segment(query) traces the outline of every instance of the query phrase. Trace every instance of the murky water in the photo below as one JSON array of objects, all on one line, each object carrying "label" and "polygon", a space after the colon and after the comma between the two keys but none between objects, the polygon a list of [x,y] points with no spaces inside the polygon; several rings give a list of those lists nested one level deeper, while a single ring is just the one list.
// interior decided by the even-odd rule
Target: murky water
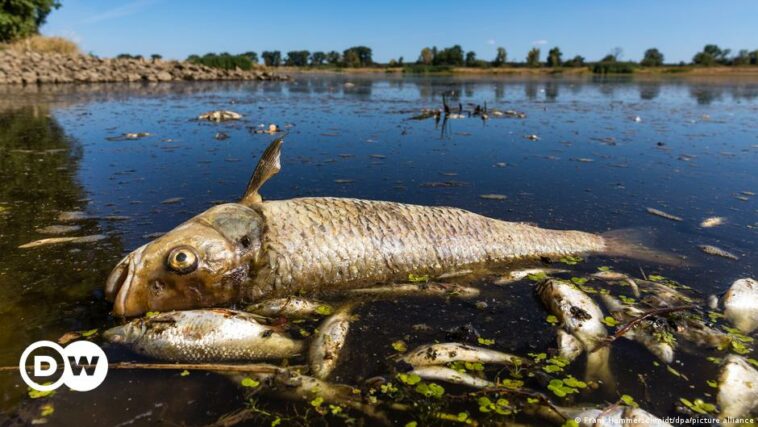
[{"label": "murky water", "polygon": [[[56,339],[68,331],[102,329],[114,323],[101,289],[108,272],[124,254],[213,204],[238,199],[260,154],[272,137],[251,132],[256,125],[273,123],[290,127],[283,155],[283,170],[264,187],[264,197],[274,199],[302,196],[339,196],[458,207],[496,218],[532,222],[545,227],[599,232],[646,226],[656,231],[658,248],[686,256],[692,265],[674,268],[600,257],[570,267],[578,277],[606,265],[635,276],[657,273],[693,287],[703,295],[723,292],[735,278],[756,276],[758,220],[758,184],[758,82],[717,80],[639,80],[347,77],[302,77],[291,83],[191,83],[144,86],[114,85],[0,89],[0,365],[15,365],[24,347],[39,339]],[[497,349],[522,355],[555,348],[554,328],[544,321],[546,315],[528,280],[500,288],[486,278],[475,280],[483,295],[472,301],[408,298],[362,305],[334,380],[358,386],[367,378],[391,373],[392,342],[403,340],[410,346],[452,339],[449,331],[468,324]],[[56,411],[46,419],[50,425],[204,425],[246,404],[242,390],[224,377],[208,373],[114,371],[96,392],[76,393],[59,390],[51,399]],[[655,415],[676,415],[679,397],[715,402],[715,391],[705,383],[716,378],[718,368],[705,357],[725,355],[717,350],[690,349],[678,351],[673,367],[684,376],[675,376],[638,344],[621,339],[612,345],[611,365],[618,384],[617,393],[585,392],[566,400],[554,397],[559,404],[611,402],[626,393]],[[444,129],[431,120],[407,120],[424,108],[439,108],[442,93],[454,91],[451,102],[525,111],[526,119],[452,119]],[[40,405],[48,399],[30,400],[17,372],[0,372],[0,415],[21,425],[39,417]],[[84,211],[89,218],[64,224],[82,227],[69,235],[106,234],[107,238],[97,243],[18,249],[21,244],[46,237],[39,228],[63,223],[56,218],[64,211]],[[345,418],[318,416],[309,403],[287,403],[262,397],[257,405],[264,413],[247,423],[267,425],[279,415],[289,424],[344,422]],[[392,414],[400,426],[413,419],[429,421],[429,409],[457,414],[462,411],[485,424],[514,418],[482,413],[474,399],[425,403],[414,411]],[[214,124],[192,121],[201,112],[219,108],[236,110],[246,118],[240,122]],[[736,261],[708,256],[698,251],[698,244],[713,244],[741,257]],[[726,225],[706,230],[697,225],[710,215],[727,217]],[[139,360],[136,356],[105,345],[111,360]],[[684,218],[678,223],[646,213],[647,206]],[[150,132],[140,140],[108,140],[125,132]],[[582,358],[563,372],[583,376]],[[503,194],[507,200],[482,200],[481,194]],[[538,381],[529,378],[529,386],[550,394]],[[462,394],[466,389],[445,385],[448,394]],[[359,422],[374,423],[357,412],[348,414]],[[542,423],[520,413],[519,422]],[[219,131],[230,137],[216,140]]]}]

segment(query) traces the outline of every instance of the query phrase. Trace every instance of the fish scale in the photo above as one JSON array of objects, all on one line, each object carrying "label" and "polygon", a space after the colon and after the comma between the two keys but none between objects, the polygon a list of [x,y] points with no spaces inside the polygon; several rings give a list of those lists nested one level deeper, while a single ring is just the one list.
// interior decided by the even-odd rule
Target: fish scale
[{"label": "fish scale", "polygon": [[427,274],[440,274],[446,271],[476,264],[503,262],[517,258],[533,256],[558,256],[576,253],[603,251],[605,245],[603,237],[584,232],[547,230],[520,223],[500,221],[455,208],[419,206],[389,202],[334,198],[301,198],[281,201],[267,201],[254,207],[263,217],[265,225],[262,235],[262,267],[255,278],[256,292],[271,288],[280,292],[338,287],[394,280],[407,280],[408,273]]}]

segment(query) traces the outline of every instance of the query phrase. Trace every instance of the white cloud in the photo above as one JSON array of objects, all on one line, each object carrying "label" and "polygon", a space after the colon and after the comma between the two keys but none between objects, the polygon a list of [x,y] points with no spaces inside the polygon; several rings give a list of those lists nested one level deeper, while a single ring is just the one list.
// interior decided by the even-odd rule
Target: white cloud
[{"label": "white cloud", "polygon": [[497,42],[493,39],[490,39],[485,42],[490,45],[493,45]]},{"label": "white cloud", "polygon": [[536,40],[532,42],[532,45],[537,46],[539,46],[547,44],[549,42],[546,40]]},{"label": "white cloud", "polygon": [[132,15],[139,12],[154,3],[155,3],[155,0],[137,0],[130,3],[111,9],[84,19],[81,23],[88,24],[96,23],[108,20]]}]

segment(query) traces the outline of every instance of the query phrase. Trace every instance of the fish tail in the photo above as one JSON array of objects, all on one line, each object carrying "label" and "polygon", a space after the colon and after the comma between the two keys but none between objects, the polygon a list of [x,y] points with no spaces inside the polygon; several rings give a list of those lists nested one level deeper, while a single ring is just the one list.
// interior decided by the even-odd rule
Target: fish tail
[{"label": "fish tail", "polygon": [[587,354],[585,381],[602,382],[602,387],[605,391],[613,393],[616,389],[616,382],[610,368],[610,347],[606,346],[601,346]]},{"label": "fish tail", "polygon": [[601,252],[606,255],[623,257],[648,262],[667,265],[678,266],[685,266],[688,264],[681,256],[659,250],[653,249],[651,243],[654,239],[654,234],[651,228],[629,228],[609,231],[601,235],[605,244],[605,249]]}]

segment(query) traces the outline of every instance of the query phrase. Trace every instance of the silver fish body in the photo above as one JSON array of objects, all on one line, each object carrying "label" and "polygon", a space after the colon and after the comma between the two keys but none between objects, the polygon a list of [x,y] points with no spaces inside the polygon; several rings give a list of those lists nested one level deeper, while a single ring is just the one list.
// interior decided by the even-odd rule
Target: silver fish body
[{"label": "silver fish body", "polygon": [[308,356],[311,372],[315,378],[326,379],[334,370],[337,366],[344,346],[346,341],[352,319],[349,307],[343,307],[334,314],[323,321],[319,327],[311,342]]},{"label": "silver fish body", "polygon": [[726,293],[723,298],[724,312],[725,317],[734,325],[744,333],[749,334],[758,328],[758,281],[751,278],[743,278],[734,282]]},{"label": "silver fish body", "polygon": [[294,340],[279,332],[274,328],[259,323],[252,314],[222,309],[212,310],[194,310],[163,313],[147,318],[136,319],[124,325],[107,330],[103,335],[108,341],[129,347],[137,353],[157,359],[175,362],[196,363],[235,361],[253,361],[288,358],[301,354],[305,346],[302,341]]},{"label": "silver fish body", "polygon": [[601,321],[604,317],[601,309],[588,295],[572,284],[560,280],[550,279],[537,285],[537,291],[543,303],[562,323],[565,330],[576,337],[582,344],[585,350],[591,351],[607,337],[607,330]]},{"label": "silver fish body", "polygon": [[268,299],[256,304],[251,305],[246,308],[246,311],[268,317],[272,317],[283,316],[289,318],[306,318],[321,315],[328,315],[333,312],[333,308],[328,304],[317,300],[291,296],[291,297]]},{"label": "silver fish body", "polygon": [[438,343],[418,347],[402,357],[401,360],[415,367],[421,366],[438,365],[442,365],[456,361],[498,364],[521,364],[525,361],[520,357],[490,349],[477,347],[459,343]]},{"label": "silver fish body", "polygon": [[722,363],[719,379],[717,402],[721,410],[720,415],[722,419],[744,417],[748,417],[758,411],[758,370],[752,366],[742,357],[733,354],[726,357]]}]

